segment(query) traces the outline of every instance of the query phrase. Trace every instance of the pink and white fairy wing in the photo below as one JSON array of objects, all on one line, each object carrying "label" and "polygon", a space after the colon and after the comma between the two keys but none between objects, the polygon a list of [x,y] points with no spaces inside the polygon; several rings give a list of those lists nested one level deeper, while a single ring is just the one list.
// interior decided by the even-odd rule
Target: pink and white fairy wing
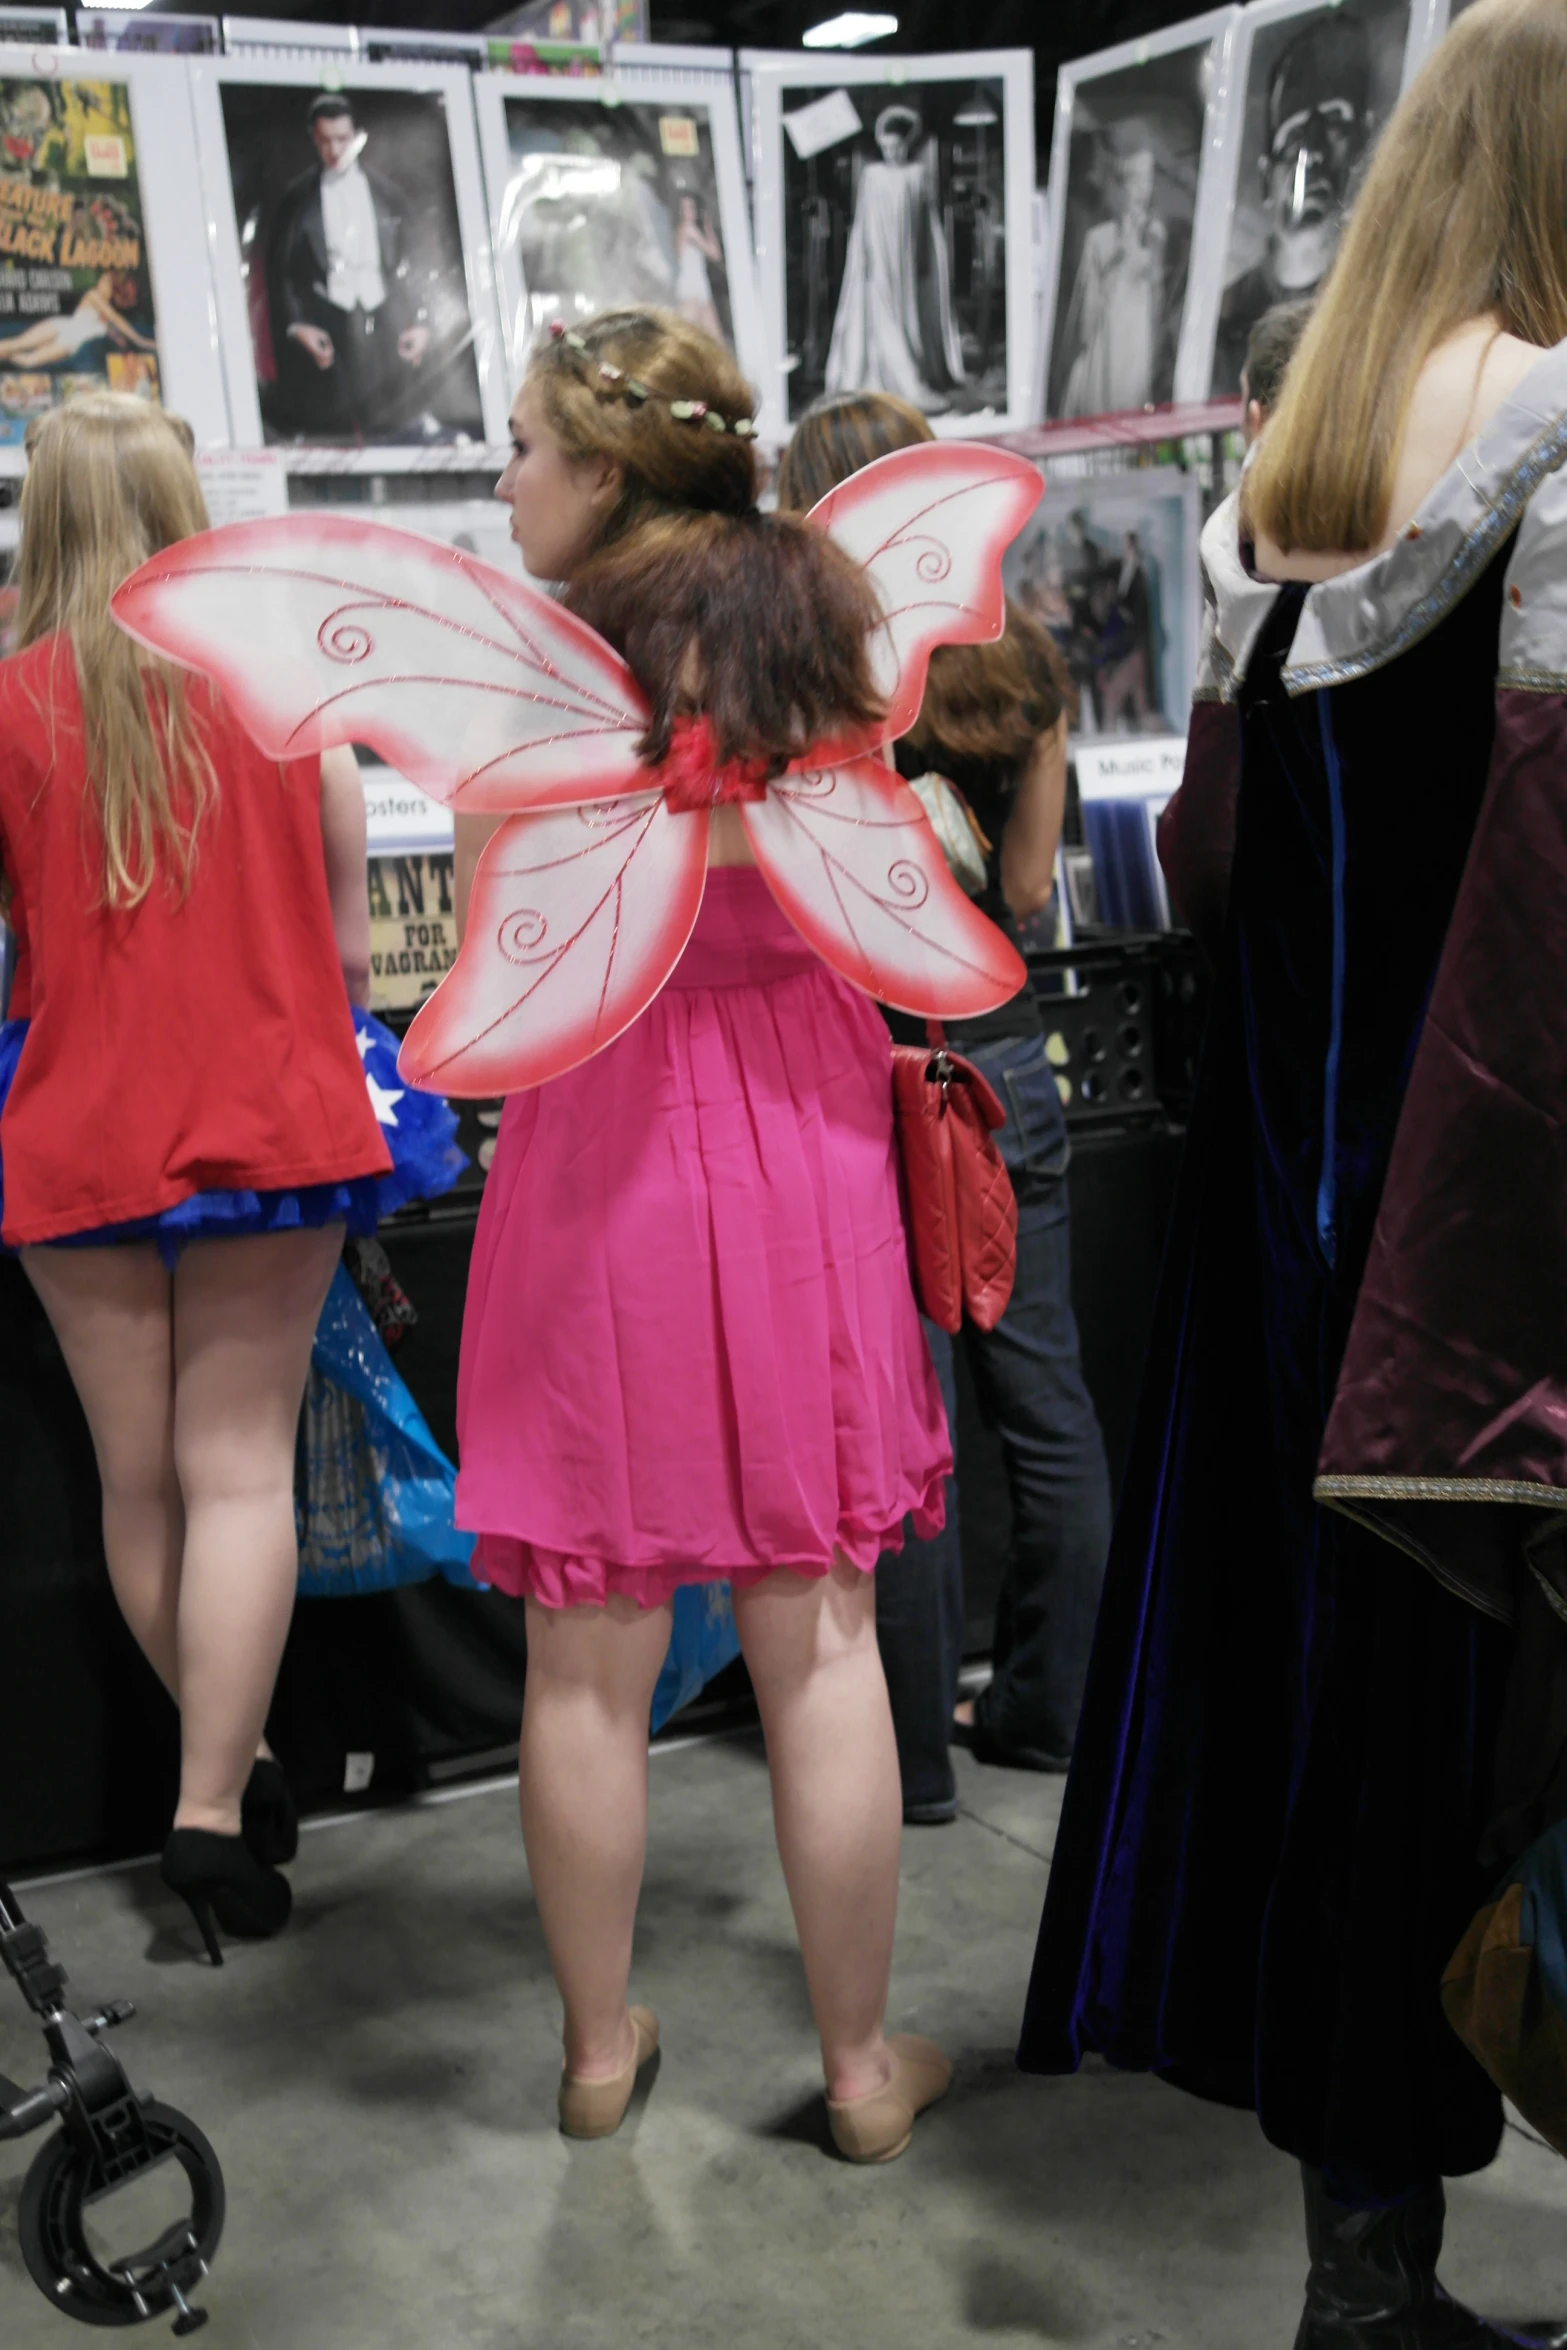
[{"label": "pink and white fairy wing", "polygon": [[854,474],[811,509],[810,517],[864,570],[880,602],[884,621],[871,640],[872,667],[887,715],[869,741],[888,742],[908,731],[919,715],[931,651],[941,644],[994,641],[1006,626],[1001,559],[1043,494],[1038,468],[1005,450],[964,442],[932,442],[893,452]]},{"label": "pink and white fairy wing", "polygon": [[114,594],[112,612],[126,632],[161,656],[214,678],[264,752],[283,760],[345,742],[364,744],[410,781],[451,806],[476,813],[565,805],[636,788],[645,779],[635,747],[647,723],[647,705],[624,663],[594,631],[544,595],[468,554],[414,534],[335,514],[303,514],[228,526],[175,544],[146,561]]},{"label": "pink and white fairy wing", "polygon": [[661,988],[688,941],[704,894],[709,816],[671,812],[660,793],[643,793],[615,801],[514,817],[496,831],[479,860],[458,960],[413,1021],[399,1053],[399,1070],[411,1085],[456,1097],[486,1097],[533,1087],[577,1065],[608,1044],[635,1019]]},{"label": "pink and white fairy wing", "polygon": [[873,755],[829,768],[790,774],[770,788],[765,801],[743,804],[741,815],[758,865],[784,913],[819,954],[842,975],[886,1004],[914,1014],[956,1019],[975,1016],[1010,999],[1027,980],[1023,960],[998,928],[973,905],[952,877],[933,831],[910,787]]}]

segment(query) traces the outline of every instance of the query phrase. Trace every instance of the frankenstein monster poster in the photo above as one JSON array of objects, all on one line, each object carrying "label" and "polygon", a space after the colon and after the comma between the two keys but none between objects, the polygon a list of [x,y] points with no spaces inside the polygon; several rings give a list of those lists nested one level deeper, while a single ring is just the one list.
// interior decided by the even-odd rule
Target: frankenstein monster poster
[{"label": "frankenstein monster poster", "polygon": [[120,81],[0,80],[0,445],[20,442],[30,418],[89,388],[122,390],[155,400],[160,396],[155,325],[128,87]]}]

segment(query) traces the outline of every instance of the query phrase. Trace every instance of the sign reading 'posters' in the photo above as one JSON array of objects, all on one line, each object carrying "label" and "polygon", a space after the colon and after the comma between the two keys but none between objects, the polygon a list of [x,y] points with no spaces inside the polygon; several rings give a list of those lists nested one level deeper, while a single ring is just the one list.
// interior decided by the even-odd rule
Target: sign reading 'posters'
[{"label": "sign reading 'posters'", "polygon": [[0,445],[20,442],[30,419],[84,390],[108,388],[158,400],[160,390],[154,312],[128,89],[123,82],[0,79]]}]

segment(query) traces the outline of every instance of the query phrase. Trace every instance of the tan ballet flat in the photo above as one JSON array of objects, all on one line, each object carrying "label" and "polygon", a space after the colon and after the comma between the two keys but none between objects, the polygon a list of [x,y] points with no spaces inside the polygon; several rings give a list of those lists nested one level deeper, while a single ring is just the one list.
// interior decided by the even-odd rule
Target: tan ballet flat
[{"label": "tan ballet flat", "polygon": [[827,2102],[831,2133],[840,2152],[853,2163],[879,2163],[893,2160],[909,2147],[915,2115],[945,2095],[952,2078],[952,2064],[931,2041],[914,2035],[890,2035],[887,2044],[895,2059],[894,2077],[887,2087],[857,2099]]},{"label": "tan ballet flat", "polygon": [[563,2072],[559,2093],[559,2120],[562,2134],[577,2139],[599,2139],[614,2134],[620,2126],[630,2102],[639,2072],[659,2047],[659,2025],[653,2012],[635,2005],[628,2010],[636,2032],[636,2052],[625,2068],[612,2077],[588,2080]]}]

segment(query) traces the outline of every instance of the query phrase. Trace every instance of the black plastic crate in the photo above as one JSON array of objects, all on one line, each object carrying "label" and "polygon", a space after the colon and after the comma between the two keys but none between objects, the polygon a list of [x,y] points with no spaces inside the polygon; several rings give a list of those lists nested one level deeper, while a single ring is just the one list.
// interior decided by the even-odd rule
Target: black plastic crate
[{"label": "black plastic crate", "polygon": [[1185,932],[1125,933],[1117,931],[1028,957],[1030,976],[1045,1015],[1047,1050],[1055,1071],[1069,1128],[1110,1129],[1184,1122],[1190,1106],[1207,1000],[1207,974],[1194,940]]}]

